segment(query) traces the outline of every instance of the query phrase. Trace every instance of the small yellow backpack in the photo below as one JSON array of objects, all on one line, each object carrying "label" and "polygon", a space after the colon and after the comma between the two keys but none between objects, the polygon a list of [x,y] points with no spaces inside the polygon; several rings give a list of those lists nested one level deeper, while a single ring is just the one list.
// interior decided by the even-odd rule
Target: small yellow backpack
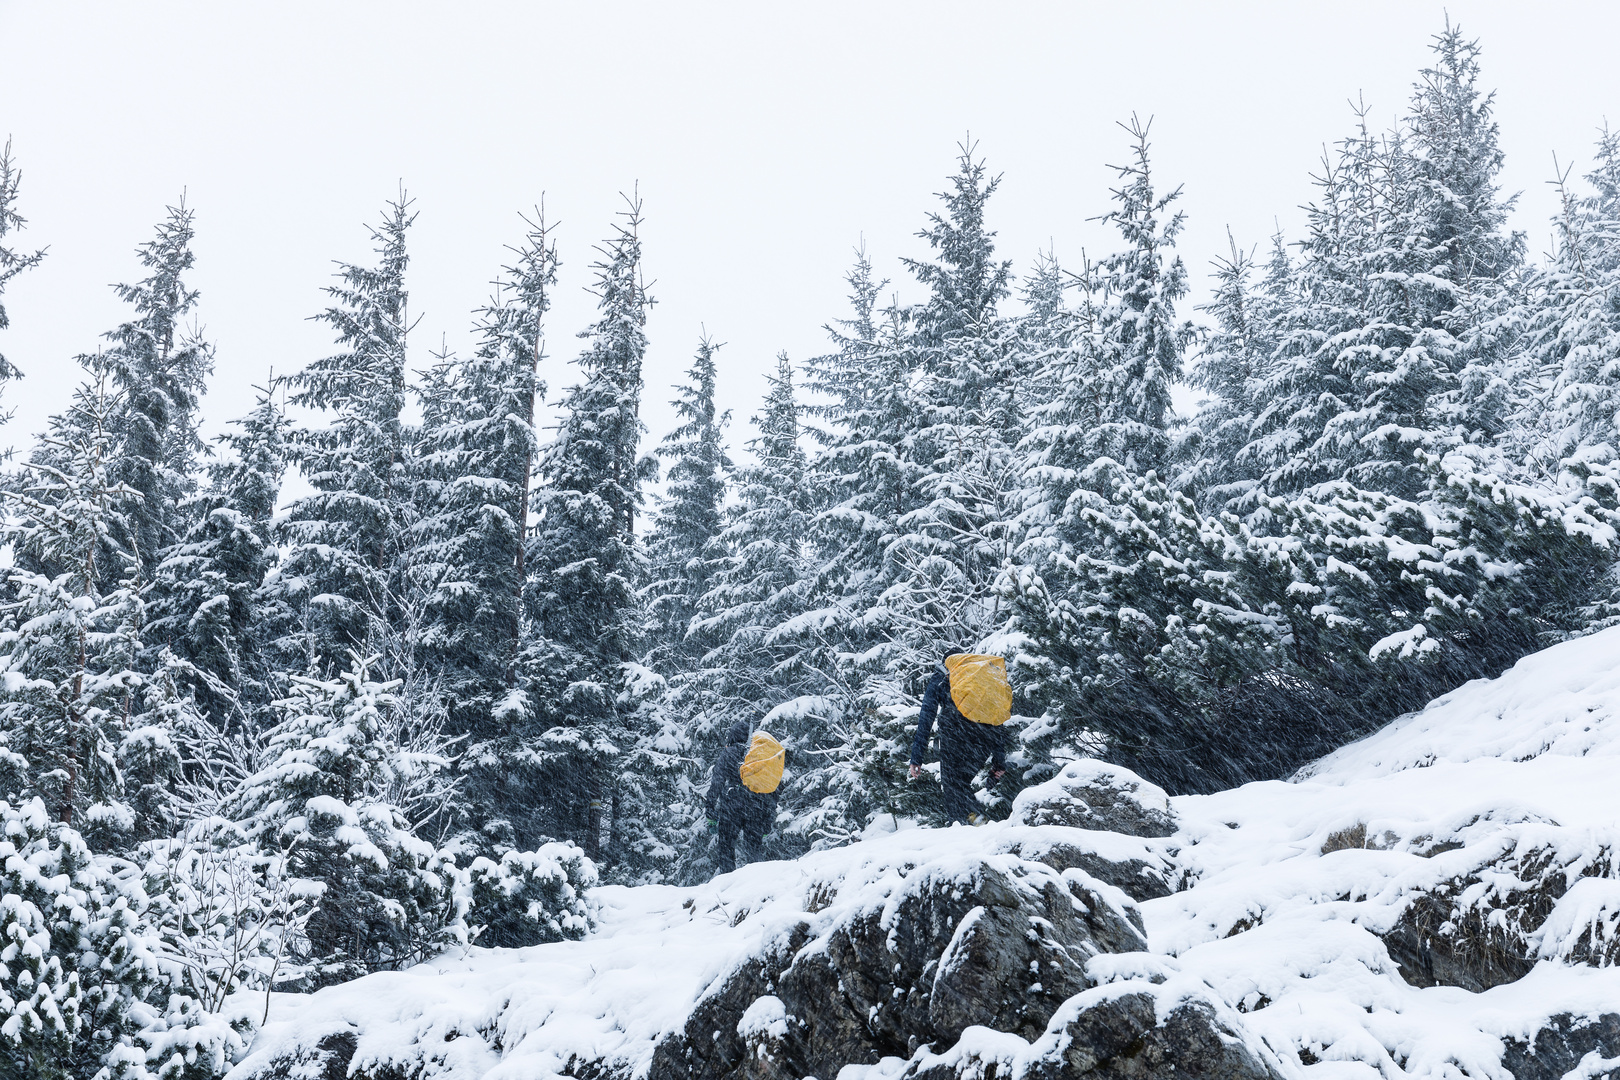
[{"label": "small yellow backpack", "polygon": [[759,794],[770,794],[776,791],[782,779],[785,765],[785,747],[769,734],[762,731],[755,733],[739,769],[741,781],[749,791]]},{"label": "small yellow backpack", "polygon": [[948,672],[952,700],[963,716],[972,722],[996,726],[1004,724],[1011,716],[1011,692],[1004,659],[996,656],[972,654],[955,654],[943,660]]}]

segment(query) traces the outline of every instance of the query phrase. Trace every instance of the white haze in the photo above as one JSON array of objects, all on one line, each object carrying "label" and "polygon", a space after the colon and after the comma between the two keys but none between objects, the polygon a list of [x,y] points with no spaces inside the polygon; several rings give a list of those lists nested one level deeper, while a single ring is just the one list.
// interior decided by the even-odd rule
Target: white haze
[{"label": "white haze", "polygon": [[[415,363],[441,342],[466,350],[471,321],[527,211],[543,197],[565,261],[548,340],[550,386],[570,383],[576,332],[592,318],[588,267],[625,190],[645,198],[645,266],[653,282],[645,416],[654,441],[669,427],[668,385],[681,377],[702,328],[723,342],[721,404],[734,410],[733,442],[743,443],[771,359],[783,348],[798,361],[823,349],[822,323],[844,314],[843,275],[862,236],[882,273],[906,288],[897,256],[923,254],[920,228],[967,132],[1004,182],[990,209],[1003,251],[1023,271],[1048,244],[1070,265],[1115,243],[1097,222],[1127,141],[1116,120],[1152,115],[1156,169],[1163,184],[1184,183],[1189,223],[1181,247],[1202,297],[1209,258],[1226,252],[1228,226],[1244,246],[1263,242],[1277,224],[1296,237],[1323,145],[1351,130],[1350,98],[1362,95],[1380,126],[1397,118],[1447,12],[1437,3],[878,4],[41,4],[0,0],[0,139],[9,133],[24,171],[22,245],[51,247],[46,263],[12,283],[0,347],[28,376],[6,392],[18,416],[0,442],[23,442],[63,405],[80,371],[71,361],[125,316],[107,284],[137,276],[132,251],[182,192],[197,212],[195,288],[219,362],[205,410],[210,432],[251,405],[253,385],[331,351],[328,329],[312,322],[335,259],[369,261],[366,229],[403,179],[421,214],[410,240]],[[1524,192],[1515,219],[1537,253],[1547,246],[1554,155],[1581,168],[1605,113],[1620,113],[1620,79],[1609,55],[1620,31],[1620,7],[1600,4],[1456,3],[1448,15],[1485,44],[1485,85],[1497,87],[1507,189]]]}]

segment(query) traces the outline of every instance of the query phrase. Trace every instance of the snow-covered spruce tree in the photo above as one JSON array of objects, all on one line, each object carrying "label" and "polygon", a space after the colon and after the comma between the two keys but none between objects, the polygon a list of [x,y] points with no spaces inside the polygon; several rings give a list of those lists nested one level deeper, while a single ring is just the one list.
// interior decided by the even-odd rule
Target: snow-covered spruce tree
[{"label": "snow-covered spruce tree", "polygon": [[639,417],[647,299],[641,278],[640,201],[627,198],[628,208],[595,266],[600,317],[580,335],[589,342],[577,362],[585,379],[565,393],[557,435],[542,453],[535,501],[537,520],[526,561],[530,574],[527,598],[534,636],[521,661],[521,687],[546,726],[542,738],[525,750],[513,804],[531,807],[528,821],[514,823],[517,847],[529,848],[545,837],[579,840],[594,860],[612,851],[612,836],[602,836],[604,802],[612,808],[619,754],[637,742],[617,704],[628,664],[639,655],[642,615],[635,590],[644,568],[634,529],[643,487],[657,464],[637,451],[643,427]]},{"label": "snow-covered spruce tree", "polygon": [[673,875],[675,863],[695,845],[670,842],[679,833],[694,833],[698,815],[691,768],[693,736],[707,727],[702,711],[707,689],[684,701],[671,693],[669,679],[691,674],[717,639],[699,620],[700,606],[724,561],[722,506],[732,465],[721,442],[727,417],[714,406],[717,376],[714,353],[720,346],[706,336],[701,339],[686,384],[677,386],[674,406],[682,423],[664,438],[657,453],[672,459],[665,493],[660,500],[647,543],[646,579],[639,592],[647,623],[643,659],[630,670],[618,704],[634,736],[617,766],[618,784],[614,793],[614,877],[624,881],[659,880]]},{"label": "snow-covered spruce tree", "polygon": [[986,177],[983,162],[973,160],[971,147],[963,146],[944,214],[930,214],[930,227],[921,233],[935,253],[935,262],[907,261],[907,266],[932,295],[914,314],[913,346],[920,358],[919,403],[922,423],[916,434],[914,457],[923,470],[917,483],[922,505],[896,519],[897,533],[886,554],[895,572],[880,602],[887,633],[897,648],[883,673],[897,686],[879,695],[903,702],[921,672],[931,671],[943,646],[981,641],[997,628],[998,610],[993,585],[1012,551],[1017,479],[1012,448],[1023,429],[1021,393],[1025,366],[1018,336],[1010,322],[999,317],[996,305],[1009,294],[1010,263],[994,260],[994,232],[985,227],[984,210],[1000,179]]},{"label": "snow-covered spruce tree", "polygon": [[[1153,564],[1200,534],[1197,525],[1187,525],[1190,503],[1163,490],[1161,472],[1169,457],[1170,385],[1179,375],[1191,328],[1176,319],[1175,304],[1186,292],[1185,272],[1173,249],[1184,218],[1179,212],[1166,216],[1180,189],[1161,195],[1154,188],[1146,126],[1133,120],[1134,161],[1118,168],[1123,184],[1113,192],[1117,208],[1106,216],[1122,233],[1123,249],[1078,276],[1079,301],[1037,377],[1055,396],[1034,411],[1032,429],[1022,443],[1024,479],[1021,547],[1001,586],[1012,604],[1012,640],[1028,642],[1013,658],[1023,686],[1062,724],[1070,753],[1098,736],[1125,745],[1142,737],[1142,715],[1114,711],[1096,691],[1119,684],[1122,672],[1102,673],[1117,620],[1140,608],[1159,614],[1167,597]],[[1162,617],[1181,620],[1187,613],[1176,609]]]},{"label": "snow-covered spruce tree", "polygon": [[1430,407],[1431,422],[1449,435],[1448,441],[1482,445],[1493,444],[1504,432],[1513,392],[1507,363],[1519,346],[1525,316],[1520,274],[1526,246],[1524,234],[1505,228],[1517,196],[1503,197],[1498,178],[1505,159],[1493,110],[1494,94],[1479,90],[1480,50],[1477,40],[1470,41],[1448,19],[1444,32],[1433,38],[1433,65],[1421,71],[1406,124],[1415,161],[1415,228],[1431,254],[1428,275],[1445,283],[1435,291],[1433,321],[1457,340],[1446,374],[1446,385]]},{"label": "snow-covered spruce tree", "polygon": [[1358,131],[1341,142],[1333,155],[1325,155],[1297,269],[1300,305],[1263,375],[1256,397],[1266,403],[1239,458],[1273,494],[1300,491],[1318,482],[1356,477],[1356,482],[1416,491],[1415,466],[1408,452],[1392,462],[1382,455],[1388,445],[1365,445],[1363,436],[1387,423],[1395,432],[1416,430],[1423,403],[1438,384],[1435,352],[1424,344],[1400,362],[1414,341],[1408,311],[1375,310],[1382,301],[1402,302],[1402,289],[1386,280],[1414,269],[1406,243],[1410,228],[1410,160],[1401,142],[1380,139],[1367,128],[1363,106]]},{"label": "snow-covered spruce tree", "polygon": [[[73,410],[55,419],[37,458],[25,467],[18,489],[7,493],[8,511],[3,534],[15,557],[0,629],[0,666],[6,674],[0,705],[0,730],[10,751],[28,760],[16,797],[41,797],[60,821],[118,830],[131,823],[115,761],[142,680],[136,670],[141,601],[132,586],[134,558],[118,541],[128,534],[120,515],[132,493],[110,476],[120,445],[110,426],[119,406],[103,379],[79,389]],[[110,578],[121,583],[105,591],[101,583]]]},{"label": "snow-covered spruce tree", "polygon": [[666,675],[688,666],[712,644],[700,632],[693,637],[691,624],[699,601],[710,589],[721,556],[715,540],[722,527],[722,512],[731,465],[722,439],[728,416],[717,411],[715,397],[717,376],[714,353],[720,346],[706,336],[701,339],[685,385],[676,386],[677,397],[672,403],[682,423],[664,437],[656,453],[670,462],[664,496],[660,499],[648,542],[648,581],[642,591],[649,618],[647,665]]},{"label": "snow-covered spruce tree", "polygon": [[1192,339],[1191,324],[1177,321],[1174,304],[1187,294],[1187,274],[1174,245],[1184,225],[1184,213],[1168,211],[1181,194],[1180,186],[1162,195],[1155,189],[1150,162],[1149,127],[1134,119],[1125,129],[1134,141],[1132,163],[1117,167],[1123,186],[1113,191],[1116,207],[1102,218],[1119,229],[1124,246],[1099,264],[1100,281],[1108,302],[1097,319],[1104,366],[1099,374],[1112,405],[1105,419],[1105,444],[1116,459],[1136,472],[1165,472],[1172,414],[1171,387],[1181,376],[1183,356]]},{"label": "snow-covered spruce tree", "polygon": [[999,314],[998,305],[1010,292],[1010,263],[994,258],[995,233],[986,226],[985,210],[998,182],[964,144],[943,212],[930,215],[930,226],[919,234],[934,252],[932,261],[907,260],[907,266],[931,296],[912,311],[905,343],[916,359],[915,406],[919,423],[909,450],[917,469],[916,508],[899,515],[885,548],[881,596],[865,617],[872,631],[885,639],[861,658],[863,718],[856,726],[852,761],[888,810],[934,804],[914,786],[903,783],[917,696],[946,646],[975,647],[998,632],[1005,615],[995,586],[1016,545],[1019,467],[1014,448],[1023,431],[1030,365],[1017,324]]},{"label": "snow-covered spruce tree", "polygon": [[417,833],[445,811],[454,794],[443,741],[435,730],[412,730],[394,693],[398,683],[377,683],[370,674],[371,661],[355,657],[340,677],[324,681],[295,675],[289,696],[274,703],[281,719],[268,735],[267,763],[226,799],[222,809],[264,854],[286,857],[289,874],[310,884],[307,893],[318,897],[294,960],[303,966],[303,982],[310,987],[330,985],[370,972],[414,965],[456,937],[461,925],[454,894],[453,861]]},{"label": "snow-covered spruce tree", "polygon": [[471,357],[428,375],[420,391],[424,417],[416,449],[418,519],[409,532],[408,575],[425,600],[422,651],[449,708],[449,730],[469,740],[462,756],[466,823],[488,831],[482,846],[498,857],[498,848],[512,840],[509,818],[532,814],[531,792],[507,783],[508,774],[539,739],[541,721],[523,694],[516,674],[527,627],[523,608],[532,472],[537,452],[536,410],[546,391],[537,371],[543,355],[543,319],[550,305],[559,260],[542,212],[537,212],[480,318],[480,342]]},{"label": "snow-covered spruce tree", "polygon": [[1112,192],[1117,207],[1103,218],[1118,227],[1125,246],[1095,267],[1087,261],[1075,281],[1080,296],[1036,377],[1054,396],[1033,410],[1031,429],[1019,446],[1024,457],[1022,562],[1031,568],[1023,577],[1058,595],[1087,587],[1077,560],[1086,530],[1075,494],[1085,486],[1087,471],[1101,458],[1113,459],[1129,473],[1163,472],[1169,452],[1170,393],[1191,338],[1190,325],[1176,321],[1175,303],[1186,294],[1186,275],[1174,245],[1185,219],[1179,211],[1165,218],[1181,189],[1160,195],[1153,184],[1147,127],[1134,119],[1126,129],[1134,140],[1134,162],[1117,168],[1123,184]]},{"label": "snow-covered spruce tree", "polygon": [[[1343,609],[1344,624],[1428,636],[1421,651],[1381,649],[1380,678],[1369,683],[1388,708],[1407,709],[1465,679],[1495,674],[1551,635],[1566,632],[1591,591],[1595,550],[1581,538],[1603,544],[1584,491],[1533,490],[1499,443],[1507,377],[1521,317],[1516,290],[1523,238],[1503,231],[1508,207],[1495,186],[1502,159],[1489,97],[1477,91],[1478,49],[1450,26],[1435,42],[1436,65],[1420,81],[1403,133],[1376,141],[1364,130],[1345,145],[1337,172],[1325,178],[1300,268],[1303,303],[1266,393],[1286,420],[1262,437],[1272,464],[1265,478],[1273,495],[1299,490],[1313,506],[1302,520],[1322,523],[1299,536],[1325,560],[1353,532],[1365,537],[1355,547],[1395,563],[1387,568],[1357,560],[1362,571],[1394,591],[1375,591]],[[1445,552],[1434,567],[1410,565],[1396,537]],[[1434,595],[1410,598],[1399,585],[1433,575]],[[1486,551],[1495,551],[1500,570],[1488,571]]]},{"label": "snow-covered spruce tree", "polygon": [[1214,325],[1204,330],[1189,381],[1208,396],[1176,449],[1178,483],[1196,492],[1197,501],[1205,510],[1239,504],[1259,487],[1251,464],[1241,456],[1268,404],[1258,393],[1286,327],[1286,316],[1292,306],[1292,264],[1281,233],[1273,236],[1271,253],[1263,279],[1257,284],[1253,280],[1256,264],[1252,253],[1240,249],[1229,233],[1230,256],[1214,260],[1214,296],[1198,309],[1212,317]]},{"label": "snow-covered spruce tree", "polygon": [[1562,209],[1555,221],[1556,244],[1550,263],[1532,276],[1534,312],[1530,328],[1528,385],[1518,402],[1513,422],[1515,450],[1533,476],[1554,478],[1568,470],[1593,478],[1606,473],[1620,458],[1620,133],[1602,129],[1592,170],[1586,175],[1591,191],[1578,195],[1564,175],[1558,178]]},{"label": "snow-covered spruce tree", "polygon": [[1027,423],[1033,412],[1055,395],[1055,388],[1040,378],[1047,372],[1050,355],[1063,341],[1071,316],[1067,301],[1073,275],[1062,266],[1051,251],[1038,253],[1033,268],[1020,284],[1019,292],[1025,311],[1013,324],[1017,339],[1013,347],[1020,353],[1024,377],[1020,381],[1021,400],[1019,408]]},{"label": "snow-covered spruce tree", "polygon": [[759,434],[747,444],[753,461],[736,472],[733,485],[737,500],[728,511],[718,544],[726,554],[715,571],[710,587],[699,600],[695,633],[717,643],[691,675],[683,673],[677,684],[704,690],[704,701],[692,700],[684,710],[699,720],[699,729],[718,735],[723,720],[742,711],[779,704],[781,666],[792,654],[769,641],[775,627],[800,609],[799,592],[809,571],[807,544],[812,506],[806,481],[807,459],[800,442],[800,407],[795,394],[792,365],[785,353],[778,356],[775,375],[767,376],[768,390],[758,415],[751,419]]},{"label": "snow-covered spruce tree", "polygon": [[259,392],[256,407],[219,438],[227,452],[209,467],[210,485],[195,498],[194,522],[184,539],[166,549],[149,591],[146,641],[163,648],[182,663],[170,665],[172,675],[214,725],[225,731],[255,728],[255,718],[276,694],[271,636],[288,622],[261,593],[275,559],[272,521],[286,466],[287,417],[274,399],[275,380]]},{"label": "snow-covered spruce tree", "polygon": [[881,669],[891,641],[885,621],[872,617],[895,573],[887,551],[899,534],[899,518],[923,505],[918,485],[926,470],[915,460],[916,433],[925,421],[913,385],[919,361],[909,339],[909,314],[895,304],[880,310],[877,299],[887,283],[875,279],[863,248],[847,276],[852,315],[827,327],[836,351],[807,361],[805,380],[818,402],[801,407],[807,430],[820,445],[807,470],[805,486],[811,496],[814,575],[795,587],[793,603],[768,638],[781,653],[778,715],[794,717],[807,736],[795,755],[801,764],[822,763],[795,778],[796,798],[815,810],[798,814],[793,828],[817,843],[841,843],[863,827],[871,810],[882,803],[861,773],[853,743],[877,719],[871,702],[862,699],[866,670]]},{"label": "snow-covered spruce tree", "polygon": [[404,279],[407,263],[406,234],[414,218],[403,191],[371,233],[378,258],[375,268],[339,263],[339,283],[325,289],[335,304],[314,318],[331,326],[342,350],[291,377],[292,403],[327,414],[328,425],[291,432],[288,453],[315,492],[291,504],[279,529],[285,558],[272,579],[271,595],[300,615],[303,650],[287,650],[280,664],[293,671],[310,662],[318,672],[340,664],[391,619],[396,562],[403,531],[411,521],[410,444],[402,416],[406,400],[407,296]]},{"label": "snow-covered spruce tree", "polygon": [[[1555,229],[1556,244],[1549,264],[1531,273],[1528,346],[1518,372],[1520,388],[1505,441],[1512,457],[1530,477],[1568,492],[1584,492],[1610,511],[1620,508],[1620,299],[1620,137],[1605,126],[1598,142],[1593,170],[1586,175],[1592,191],[1579,197],[1568,184],[1567,172],[1558,178],[1561,206]],[[1611,624],[1620,616],[1620,563],[1612,563],[1583,617],[1592,629]]]},{"label": "snow-covered spruce tree", "polygon": [[136,251],[146,275],[137,283],[114,286],[121,300],[132,306],[135,316],[105,335],[110,345],[93,357],[80,358],[87,367],[96,366],[109,373],[119,404],[110,421],[120,440],[119,452],[110,464],[112,478],[130,490],[121,514],[128,535],[119,539],[136,558],[142,585],[151,581],[163,554],[189,532],[195,464],[203,448],[197,432],[200,421],[197,409],[213,364],[213,348],[183,322],[194,311],[199,295],[181,280],[193,265],[194,214],[182,201],[157,228],[156,237]]},{"label": "snow-covered spruce tree", "polygon": [[1330,480],[1403,498],[1419,497],[1430,479],[1417,451],[1435,453],[1460,444],[1491,445],[1501,432],[1509,394],[1501,366],[1514,348],[1518,316],[1514,284],[1522,258],[1523,237],[1503,231],[1512,200],[1501,198],[1496,179],[1503,161],[1490,96],[1479,93],[1479,48],[1450,27],[1434,41],[1435,65],[1423,73],[1402,129],[1381,137],[1369,130],[1362,106],[1357,130],[1324,165],[1299,266],[1299,307],[1259,388],[1267,407],[1243,456],[1257,465],[1267,488],[1274,493],[1303,490]]},{"label": "snow-covered spruce tree", "polygon": [[[12,156],[9,137],[0,153],[0,298],[11,279],[40,263],[46,254],[43,248],[29,253],[20,252],[5,242],[8,235],[24,228],[27,222],[16,210],[22,175]],[[18,377],[19,371],[0,352],[0,382]],[[0,331],[9,327],[9,319],[4,304],[0,302]]]}]

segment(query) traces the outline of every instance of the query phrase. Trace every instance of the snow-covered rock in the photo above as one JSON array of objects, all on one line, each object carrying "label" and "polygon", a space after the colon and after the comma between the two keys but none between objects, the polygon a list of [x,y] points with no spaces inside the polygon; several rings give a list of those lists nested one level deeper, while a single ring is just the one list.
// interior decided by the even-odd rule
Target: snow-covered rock
[{"label": "snow-covered rock", "polygon": [[271,1017],[232,1080],[305,1077],[757,1077],[887,1080],[1212,1077],[1314,1080],[1620,1078],[1620,661],[1620,627],[1532,655],[1497,680],[1470,684],[1284,781],[1174,800],[1122,769],[1083,761],[1017,798],[1012,821],[976,829],[904,829],[790,863],[761,863],[697,888],[597,889],[600,925],[588,939],[515,950],[467,950],[413,970],[272,1001]]},{"label": "snow-covered rock", "polygon": [[1096,984],[1086,964],[1097,955],[1140,954],[1146,946],[1139,907],[1126,891],[1071,864],[1081,857],[1097,866],[1119,864],[1126,879],[1140,866],[1167,866],[1163,841],[1067,828],[1002,825],[977,829],[908,829],[789,863],[759,863],[696,888],[601,888],[595,894],[601,924],[590,939],[511,950],[470,949],[409,971],[377,975],[307,996],[279,995],[251,1054],[232,1075],[237,1080],[324,1076],[530,1077],[556,1074],[673,1077],[765,1075],[836,1076],[843,1066],[906,1059],[927,1045],[951,1045],[976,1025],[999,1029],[1026,1044],[1045,1035],[1053,1016],[1078,993]]},{"label": "snow-covered rock", "polygon": [[1620,627],[1532,654],[1498,679],[1471,683],[1301,771],[1291,782],[1260,783],[1208,796],[1176,798],[1178,861],[1189,887],[1142,905],[1152,946],[1246,1011],[1245,1021],[1270,1044],[1300,1059],[1310,1077],[1562,1077],[1588,1055],[1619,1056],[1620,970],[1615,969],[1617,846],[1620,831]]},{"label": "snow-covered rock", "polygon": [[1175,819],[1167,792],[1124,768],[1093,759],[1071,761],[1052,779],[1018,793],[1010,820],[1027,825],[1063,825],[1090,830],[1104,830],[1145,837],[1167,837],[1175,832]]}]

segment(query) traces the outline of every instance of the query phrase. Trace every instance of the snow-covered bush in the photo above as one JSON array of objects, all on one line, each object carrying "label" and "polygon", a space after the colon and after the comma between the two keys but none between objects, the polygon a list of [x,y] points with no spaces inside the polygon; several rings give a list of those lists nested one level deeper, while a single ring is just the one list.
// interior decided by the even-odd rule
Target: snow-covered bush
[{"label": "snow-covered bush", "polygon": [[448,764],[444,756],[414,748],[392,715],[401,706],[392,692],[398,684],[373,681],[369,661],[356,657],[351,669],[333,681],[294,678],[291,696],[275,704],[283,717],[268,738],[267,763],[226,800],[223,807],[264,855],[286,854],[296,893],[315,903],[293,952],[305,985],[323,986],[372,971],[410,966],[465,935],[455,892],[454,857],[419,837],[397,800],[421,774],[434,772]]},{"label": "snow-covered bush", "polygon": [[17,807],[0,802],[0,1067],[2,1080],[202,1080],[220,1075],[245,1050],[249,1019],[238,1013],[232,1022],[193,999],[170,958],[145,922],[152,905],[132,864],[93,855],[75,830],[48,817],[43,801],[35,798]]},{"label": "snow-covered bush", "polygon": [[288,947],[300,939],[312,911],[311,899],[300,894],[299,883],[290,877],[286,854],[265,855],[252,845],[175,840],[154,842],[145,849],[144,882],[152,903],[146,920],[174,971],[173,978],[207,1011],[219,1013],[236,990],[267,991],[288,958]]},{"label": "snow-covered bush", "polygon": [[596,915],[586,892],[597,884],[598,874],[594,863],[574,844],[553,842],[533,851],[507,851],[497,860],[479,856],[469,865],[465,881],[471,908],[466,917],[479,945],[498,947],[516,947],[584,937],[594,925]]}]

